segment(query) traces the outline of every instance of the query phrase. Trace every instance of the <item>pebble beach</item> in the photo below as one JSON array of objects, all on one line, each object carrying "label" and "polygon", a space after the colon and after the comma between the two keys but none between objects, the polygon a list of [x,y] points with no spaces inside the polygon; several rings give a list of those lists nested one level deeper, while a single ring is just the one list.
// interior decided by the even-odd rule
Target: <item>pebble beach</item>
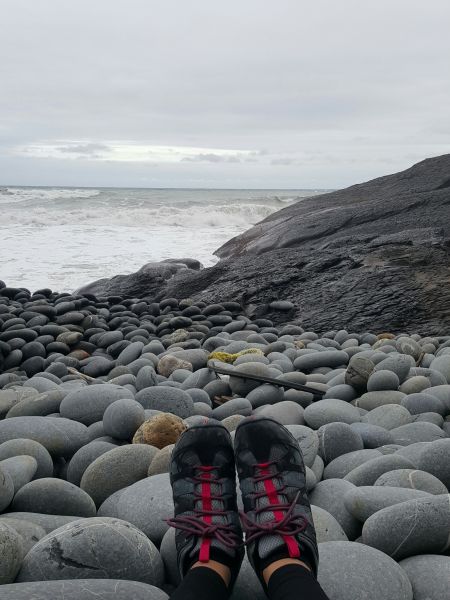
[{"label": "pebble beach", "polygon": [[[447,600],[450,593],[450,335],[437,337],[385,331],[353,332],[339,326],[329,331],[305,331],[300,321],[287,321],[292,304],[281,299],[271,307],[287,320],[282,326],[264,318],[248,318],[237,301],[212,304],[171,297],[156,303],[144,298],[100,297],[12,287],[0,281],[0,600],[50,599],[81,600],[94,597],[123,600],[165,600],[180,581],[173,533],[164,520],[172,516],[173,506],[168,472],[172,448],[183,431],[206,418],[220,420],[232,435],[240,421],[253,414],[266,415],[285,425],[299,442],[306,467],[308,488],[319,545],[319,582],[331,600]],[[246,558],[232,595],[232,600],[266,597]],[[243,374],[279,380],[279,385],[239,377]],[[237,375],[218,375],[211,367],[227,368]]]}]

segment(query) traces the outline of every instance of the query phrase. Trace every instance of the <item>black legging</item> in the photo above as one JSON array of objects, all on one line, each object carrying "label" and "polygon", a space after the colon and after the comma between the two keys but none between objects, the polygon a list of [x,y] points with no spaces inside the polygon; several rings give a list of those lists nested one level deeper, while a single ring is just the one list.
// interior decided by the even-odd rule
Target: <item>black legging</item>
[{"label": "black legging", "polygon": [[[268,586],[268,595],[271,600],[329,600],[312,573],[300,565],[291,564],[280,568],[274,572],[270,578]],[[171,596],[171,600],[228,600],[230,593],[224,581],[215,571],[206,567],[197,567],[190,570],[179,586]]]}]

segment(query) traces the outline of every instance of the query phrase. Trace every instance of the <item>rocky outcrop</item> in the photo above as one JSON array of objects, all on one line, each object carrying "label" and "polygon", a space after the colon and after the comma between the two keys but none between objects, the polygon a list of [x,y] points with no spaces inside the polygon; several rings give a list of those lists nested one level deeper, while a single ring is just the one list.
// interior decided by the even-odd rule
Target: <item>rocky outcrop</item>
[{"label": "rocky outcrop", "polygon": [[[423,161],[400,173],[383,177],[342,190],[303,200],[270,216],[217,250],[220,262],[211,268],[198,270],[183,268],[162,281],[145,289],[131,286],[130,295],[141,296],[190,298],[194,301],[217,302],[232,300],[240,302],[244,313],[252,317],[269,317],[275,322],[292,321],[301,322],[304,327],[322,331],[343,327],[355,331],[414,331],[437,335],[449,332],[450,320],[450,154]],[[127,293],[122,284],[116,293]]]}]

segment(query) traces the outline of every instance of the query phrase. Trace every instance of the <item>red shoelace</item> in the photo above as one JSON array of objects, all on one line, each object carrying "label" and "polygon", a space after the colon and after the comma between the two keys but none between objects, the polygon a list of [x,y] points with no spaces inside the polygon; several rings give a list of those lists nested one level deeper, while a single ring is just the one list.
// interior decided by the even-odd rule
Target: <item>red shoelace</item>
[{"label": "red shoelace", "polygon": [[[299,548],[294,536],[306,529],[308,523],[304,516],[294,514],[300,492],[299,490],[291,503],[282,503],[277,496],[288,488],[284,484],[277,488],[274,482],[277,477],[277,473],[272,472],[270,467],[279,461],[274,460],[264,463],[260,463],[252,465],[256,473],[253,479],[254,483],[264,482],[264,490],[253,495],[255,502],[264,497],[268,498],[269,502],[266,507],[254,508],[255,520],[250,519],[245,513],[240,512],[241,522],[246,535],[246,544],[253,542],[263,536],[268,535],[278,535],[282,537],[288,548],[290,556],[294,558],[300,556]],[[274,513],[275,519],[264,523],[257,519],[258,515],[269,511]]]},{"label": "red shoelace", "polygon": [[166,520],[169,526],[179,529],[190,535],[204,538],[203,539],[200,549],[199,561],[205,561],[209,560],[209,549],[212,539],[216,539],[227,548],[231,549],[235,549],[242,545],[242,541],[239,535],[234,531],[232,523],[212,523],[213,517],[225,517],[232,512],[219,509],[212,509],[213,500],[219,501],[223,504],[223,498],[218,494],[213,494],[211,488],[211,484],[220,484],[224,480],[212,475],[219,467],[209,466],[201,466],[197,469],[200,473],[191,477],[192,481],[201,485],[201,493],[194,490],[194,494],[195,498],[201,501],[201,508],[193,508],[194,515],[182,515]]}]

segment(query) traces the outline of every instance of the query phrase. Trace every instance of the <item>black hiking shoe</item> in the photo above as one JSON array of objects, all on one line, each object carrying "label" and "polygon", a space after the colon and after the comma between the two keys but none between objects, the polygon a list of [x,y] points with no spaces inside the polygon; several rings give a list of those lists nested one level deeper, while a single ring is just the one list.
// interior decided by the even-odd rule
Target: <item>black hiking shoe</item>
[{"label": "black hiking shoe", "polygon": [[176,444],[172,454],[170,476],[173,493],[175,517],[167,521],[169,525],[176,528],[175,536],[180,574],[183,578],[191,566],[197,561],[204,562],[215,560],[229,567],[231,571],[231,588],[236,578],[244,555],[242,535],[236,501],[236,483],[234,457],[230,434],[223,425],[205,420],[205,424],[194,426],[185,431]]},{"label": "black hiking shoe", "polygon": [[235,457],[245,512],[241,514],[242,525],[245,532],[248,558],[264,586],[262,571],[277,559],[296,558],[306,563],[317,577],[318,552],[314,525],[306,489],[304,463],[298,443],[287,429],[272,419],[257,416],[247,418],[238,425],[235,436]]}]

